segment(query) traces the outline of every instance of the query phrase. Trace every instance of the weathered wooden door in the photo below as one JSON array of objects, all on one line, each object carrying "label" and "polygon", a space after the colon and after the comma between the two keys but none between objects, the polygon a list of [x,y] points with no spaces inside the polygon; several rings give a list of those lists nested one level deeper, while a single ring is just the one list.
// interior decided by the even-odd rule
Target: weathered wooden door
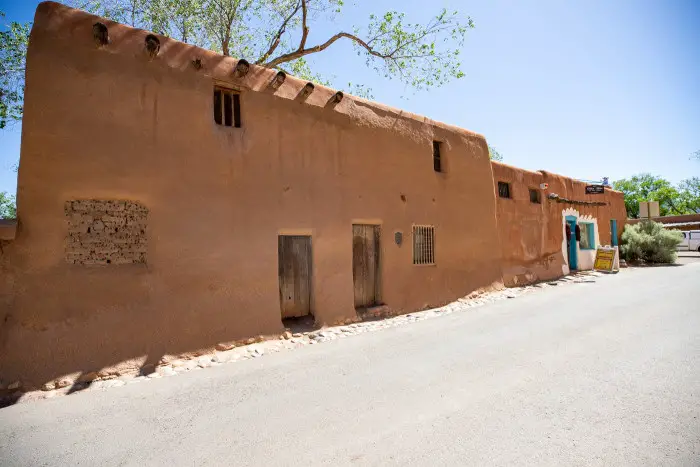
[{"label": "weathered wooden door", "polygon": [[278,243],[278,252],[280,299],[282,318],[301,317],[311,313],[311,236],[298,236],[280,235]]},{"label": "weathered wooden door", "polygon": [[379,304],[379,288],[380,278],[379,269],[380,233],[379,226],[373,225],[353,225],[353,266],[354,300],[355,307],[359,308],[373,306]]}]

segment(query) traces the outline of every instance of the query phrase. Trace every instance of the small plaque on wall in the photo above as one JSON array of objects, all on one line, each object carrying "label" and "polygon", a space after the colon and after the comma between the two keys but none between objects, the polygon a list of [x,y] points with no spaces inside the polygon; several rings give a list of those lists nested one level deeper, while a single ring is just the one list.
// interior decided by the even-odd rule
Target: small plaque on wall
[{"label": "small plaque on wall", "polygon": [[402,232],[395,232],[395,243],[399,246],[402,244],[403,236]]},{"label": "small plaque on wall", "polygon": [[585,193],[588,194],[604,194],[605,192],[605,187],[602,185],[587,185],[585,188]]}]

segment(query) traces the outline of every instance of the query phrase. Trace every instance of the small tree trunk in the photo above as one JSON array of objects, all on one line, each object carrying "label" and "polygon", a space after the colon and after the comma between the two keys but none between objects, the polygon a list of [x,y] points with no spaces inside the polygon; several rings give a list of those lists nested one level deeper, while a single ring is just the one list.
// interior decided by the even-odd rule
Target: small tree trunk
[{"label": "small tree trunk", "polygon": [[222,42],[222,54],[225,56],[230,56],[229,46],[230,38],[230,27],[226,29],[226,34],[225,32],[224,38]]}]

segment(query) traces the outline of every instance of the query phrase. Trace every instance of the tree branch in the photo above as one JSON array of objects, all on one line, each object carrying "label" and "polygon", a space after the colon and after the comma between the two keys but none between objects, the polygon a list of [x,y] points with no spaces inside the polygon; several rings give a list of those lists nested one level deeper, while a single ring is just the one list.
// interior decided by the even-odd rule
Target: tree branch
[{"label": "tree branch", "polygon": [[267,60],[277,48],[279,46],[282,36],[284,33],[288,24],[291,20],[298,12],[300,7],[303,5],[304,25],[306,21],[306,5],[305,0],[301,0],[301,3],[298,3],[291,13],[291,14],[286,17],[275,35],[272,40],[270,46],[266,52],[254,63],[261,64]]},{"label": "tree branch", "polygon": [[345,38],[349,39],[365,49],[366,49],[369,54],[382,59],[391,58],[391,54],[385,54],[378,52],[363,40],[352,34],[341,32],[333,36],[324,43],[316,46],[284,54],[262,65],[269,68],[274,68],[280,64],[295,60],[307,55],[320,52],[324,50],[341,38]]},{"label": "tree branch", "polygon": [[299,46],[297,50],[303,50],[306,44],[307,36],[308,38],[309,29],[307,25],[307,5],[306,0],[301,0],[302,8],[302,37]]}]

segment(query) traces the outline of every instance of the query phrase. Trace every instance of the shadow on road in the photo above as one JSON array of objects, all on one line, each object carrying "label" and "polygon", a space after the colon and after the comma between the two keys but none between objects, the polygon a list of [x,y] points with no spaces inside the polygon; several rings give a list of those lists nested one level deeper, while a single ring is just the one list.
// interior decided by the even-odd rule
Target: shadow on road
[{"label": "shadow on road", "polygon": [[24,394],[21,392],[15,392],[15,393],[7,395],[0,397],[0,408],[3,408],[8,407],[17,403],[22,396]]}]

